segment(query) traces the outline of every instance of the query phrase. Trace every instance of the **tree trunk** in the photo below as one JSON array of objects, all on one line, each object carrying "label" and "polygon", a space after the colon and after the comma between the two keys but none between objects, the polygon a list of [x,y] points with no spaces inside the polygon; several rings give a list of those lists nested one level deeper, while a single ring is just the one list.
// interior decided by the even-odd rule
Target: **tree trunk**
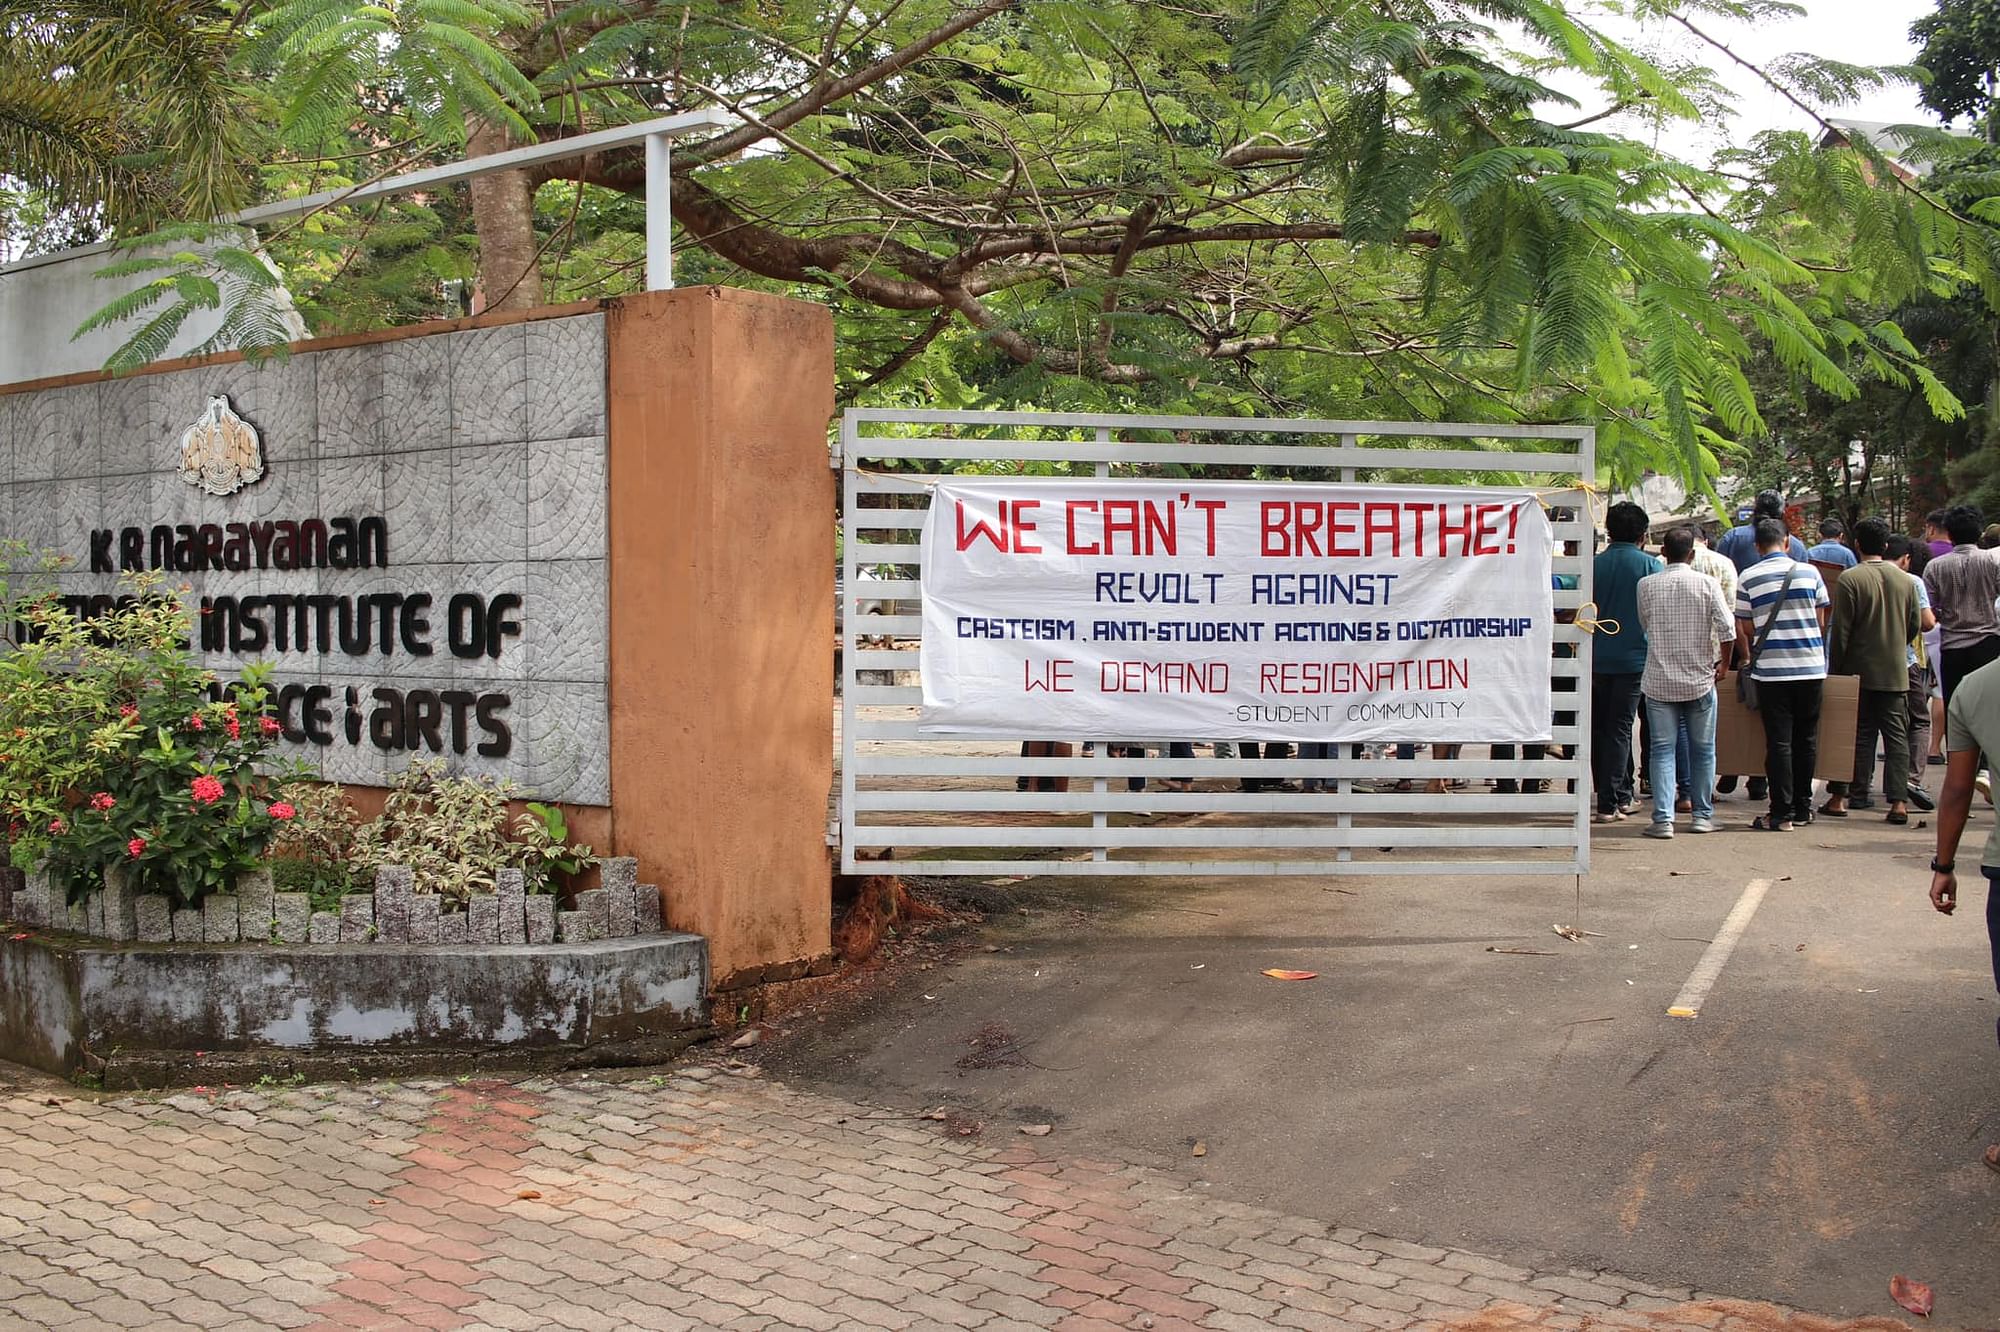
[{"label": "tree trunk", "polygon": [[[534,224],[534,185],[528,171],[516,168],[476,177],[468,182],[479,247],[478,296],[474,312],[529,309],[543,303]],[[505,129],[474,118],[468,121],[468,156],[484,156],[510,147]]]}]

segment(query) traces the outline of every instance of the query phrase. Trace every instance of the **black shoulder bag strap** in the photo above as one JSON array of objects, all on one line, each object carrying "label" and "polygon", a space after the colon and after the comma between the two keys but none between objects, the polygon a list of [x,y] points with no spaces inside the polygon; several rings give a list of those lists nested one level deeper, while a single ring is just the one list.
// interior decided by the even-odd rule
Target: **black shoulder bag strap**
[{"label": "black shoulder bag strap", "polygon": [[1774,602],[1770,613],[1760,627],[1752,645],[1748,659],[1737,675],[1738,696],[1745,706],[1753,709],[1757,707],[1756,684],[1751,674],[1786,599],[1800,566],[1795,560],[1791,565],[1782,584],[1779,597]]}]

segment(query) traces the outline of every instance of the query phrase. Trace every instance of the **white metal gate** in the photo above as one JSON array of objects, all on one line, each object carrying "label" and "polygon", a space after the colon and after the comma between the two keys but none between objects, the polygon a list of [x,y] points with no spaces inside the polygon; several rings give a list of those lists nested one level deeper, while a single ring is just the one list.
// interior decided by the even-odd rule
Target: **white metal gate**
[{"label": "white metal gate", "polygon": [[[1162,476],[1191,465],[1327,481],[1433,483],[1446,471],[1468,484],[1529,490],[1555,511],[1556,573],[1575,576],[1576,588],[1554,592],[1559,612],[1591,601],[1592,520],[1584,484],[1594,479],[1594,431],[1580,427],[852,409],[842,419],[843,520],[839,824],[843,871],[864,872],[891,855],[899,872],[941,874],[1575,874],[1588,870],[1590,635],[1567,623],[1556,624],[1551,669],[1559,757],[1492,757],[1487,746],[1465,745],[1457,757],[1353,756],[1350,745],[1328,745],[1332,758],[1257,758],[1168,756],[1168,737],[1079,737],[1069,757],[1023,757],[1018,741],[940,739],[918,733],[921,533],[932,483],[945,473]],[[1243,778],[1325,782],[1325,791],[1237,790]],[[1021,790],[1024,781],[1066,777],[1068,790]],[[1194,791],[1159,790],[1163,779],[1199,782]],[[1489,790],[1488,781],[1513,781],[1516,792]]]}]

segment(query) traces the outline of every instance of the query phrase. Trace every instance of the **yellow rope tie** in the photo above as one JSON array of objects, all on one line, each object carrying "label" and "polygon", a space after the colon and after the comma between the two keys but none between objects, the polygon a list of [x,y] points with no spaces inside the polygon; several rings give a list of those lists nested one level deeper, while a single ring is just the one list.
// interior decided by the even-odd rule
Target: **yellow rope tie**
[{"label": "yellow rope tie", "polygon": [[1618,621],[1610,619],[1600,619],[1594,613],[1598,608],[1595,601],[1583,603],[1577,610],[1573,622],[1577,627],[1589,633],[1602,632],[1609,636],[1616,636],[1622,631]]}]

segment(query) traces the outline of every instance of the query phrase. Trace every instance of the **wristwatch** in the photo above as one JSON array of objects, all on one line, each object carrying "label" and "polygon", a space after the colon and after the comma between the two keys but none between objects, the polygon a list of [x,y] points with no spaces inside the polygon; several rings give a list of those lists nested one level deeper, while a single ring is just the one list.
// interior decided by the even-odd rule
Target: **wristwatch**
[{"label": "wristwatch", "polygon": [[1934,873],[1943,874],[1950,874],[1954,872],[1955,866],[1955,861],[1939,861],[1935,856],[1931,859],[1930,867]]}]

